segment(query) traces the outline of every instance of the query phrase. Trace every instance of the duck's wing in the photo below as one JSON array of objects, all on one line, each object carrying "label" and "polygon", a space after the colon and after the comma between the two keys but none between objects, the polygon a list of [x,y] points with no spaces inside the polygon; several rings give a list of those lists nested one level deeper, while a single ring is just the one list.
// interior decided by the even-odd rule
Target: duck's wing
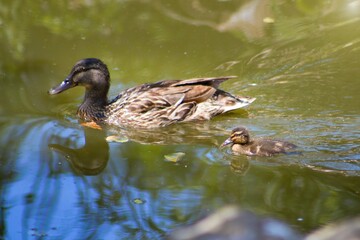
[{"label": "duck's wing", "polygon": [[226,76],[222,77],[202,78],[196,78],[179,81],[172,84],[172,86],[185,87],[191,87],[191,89],[187,92],[183,102],[188,102],[195,101],[196,103],[207,102],[207,103],[211,102],[212,107],[210,107],[208,103],[205,108],[201,111],[209,112],[213,111],[212,116],[244,107],[252,103],[256,98],[246,97],[233,95],[229,93],[218,88],[221,83],[229,79],[236,78],[236,76]]},{"label": "duck's wing", "polygon": [[[212,96],[216,92],[215,88],[207,86],[180,86],[178,87],[170,87],[154,88],[149,90],[130,97],[126,103],[123,107],[131,112],[144,113],[156,109],[160,110],[161,109],[176,108],[182,104],[188,103],[196,103],[204,101]],[[188,106],[194,106],[193,104],[189,104]]]},{"label": "duck's wing", "polygon": [[201,78],[196,78],[184,80],[167,80],[149,84],[142,85],[139,91],[134,91],[134,94],[127,101],[127,105],[126,107],[136,112],[145,112],[154,108],[163,108],[173,106],[177,106],[181,103],[185,103],[194,102],[199,103],[211,98],[218,89],[217,88],[221,83],[236,76],[229,76],[225,77]]},{"label": "duck's wing", "polygon": [[215,88],[219,88],[217,87],[223,82],[229,79],[236,78],[236,76],[222,76],[224,77],[219,77],[201,78],[194,78],[185,80],[181,80],[173,84],[173,86],[177,86],[194,85],[202,85],[211,86]]},{"label": "duck's wing", "polygon": [[157,94],[158,94],[163,98],[164,98],[172,105],[176,104],[181,98],[181,102],[185,103],[188,102],[195,102],[199,103],[205,101],[211,97],[216,91],[217,89],[211,86],[201,85],[191,85],[189,86],[185,85],[183,86],[173,86],[165,88],[157,89],[155,90]]},{"label": "duck's wing", "polygon": [[223,82],[229,79],[235,78],[238,76],[221,76],[223,77],[219,77],[199,78],[194,78],[183,80],[165,80],[159,81],[155,83],[145,84],[149,87],[147,88],[160,87],[167,87],[172,86],[174,87],[178,86],[191,85],[203,85],[212,86],[216,88]]},{"label": "duck's wing", "polygon": [[179,80],[167,81],[160,82],[167,86],[156,90],[163,96],[166,96],[169,100],[169,101],[173,103],[175,97],[175,102],[179,101],[179,97],[183,98],[182,100],[184,103],[189,102],[195,102],[199,103],[205,101],[211,97],[218,90],[218,86],[223,82],[229,79],[237,77],[235,76],[226,76],[222,77],[200,78],[195,78],[183,80]]},{"label": "duck's wing", "polygon": [[[159,122],[157,126],[162,125],[167,125],[179,121],[207,120],[216,115],[248,105],[256,99],[245,98],[234,96],[217,88],[222,82],[235,77],[230,76],[226,77],[202,78],[196,78],[184,80],[169,80],[146,84],[141,85],[124,91],[113,101],[108,106],[108,115],[114,118],[128,119],[135,126],[134,122],[138,122],[143,125],[155,125]],[[150,121],[149,119],[155,119]]]}]

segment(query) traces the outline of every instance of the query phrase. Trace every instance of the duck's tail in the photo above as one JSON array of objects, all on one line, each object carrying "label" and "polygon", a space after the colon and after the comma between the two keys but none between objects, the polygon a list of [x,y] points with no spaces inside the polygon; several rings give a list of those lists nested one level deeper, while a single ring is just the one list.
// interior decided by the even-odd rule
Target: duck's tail
[{"label": "duck's tail", "polygon": [[235,100],[234,104],[226,104],[224,107],[224,112],[226,112],[234,110],[245,107],[246,106],[250,104],[254,101],[256,100],[256,98],[246,97],[236,97],[236,102]]},{"label": "duck's tail", "polygon": [[220,105],[222,110],[224,113],[230,111],[245,107],[246,106],[250,104],[254,101],[256,100],[256,98],[237,96],[235,96],[227,92],[218,89],[217,93],[215,93],[213,97],[217,105]]}]

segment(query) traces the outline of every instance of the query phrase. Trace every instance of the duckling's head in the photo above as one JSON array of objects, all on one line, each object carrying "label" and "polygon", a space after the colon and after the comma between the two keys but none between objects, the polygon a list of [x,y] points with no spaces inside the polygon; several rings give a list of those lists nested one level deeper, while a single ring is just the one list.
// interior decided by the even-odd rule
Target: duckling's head
[{"label": "duckling's head", "polygon": [[48,93],[52,95],[60,93],[74,87],[79,86],[83,86],[87,89],[87,94],[90,98],[93,95],[97,97],[105,95],[105,99],[109,89],[110,83],[110,78],[108,69],[106,65],[100,60],[96,58],[88,58],[78,61],[72,69],[70,73],[63,82],[62,82],[57,86],[49,90]]},{"label": "duckling's head", "polygon": [[224,147],[230,144],[239,144],[243,145],[249,143],[250,139],[250,137],[249,133],[247,129],[243,127],[238,127],[234,129],[233,129],[230,137],[223,142],[220,147]]}]

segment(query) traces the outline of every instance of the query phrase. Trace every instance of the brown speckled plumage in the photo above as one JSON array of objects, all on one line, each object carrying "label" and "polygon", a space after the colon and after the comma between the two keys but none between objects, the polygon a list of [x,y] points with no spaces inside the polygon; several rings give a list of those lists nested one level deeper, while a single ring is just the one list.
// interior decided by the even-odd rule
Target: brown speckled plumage
[{"label": "brown speckled plumage", "polygon": [[291,143],[283,141],[278,140],[264,139],[254,139],[250,138],[250,135],[247,129],[243,127],[239,127],[232,130],[231,136],[225,140],[221,147],[231,144],[231,150],[236,154],[242,154],[250,156],[256,155],[257,156],[271,156],[280,153],[284,153],[288,151],[297,147],[297,146]]},{"label": "brown speckled plumage", "polygon": [[217,88],[221,83],[233,77],[233,76],[209,78],[197,78],[185,80],[169,80],[140,85],[123,91],[116,97],[108,103],[107,96],[110,84],[110,76],[107,67],[101,60],[94,58],[89,58],[81,60],[75,64],[68,77],[58,86],[49,91],[50,94],[56,94],[76,86],[84,86],[86,90],[83,102],[78,109],[78,115],[82,120],[100,122],[119,126],[149,128],[166,126],[172,123],[199,120],[207,120],[219,114],[246,106],[255,100],[255,98],[241,97],[234,96]]}]

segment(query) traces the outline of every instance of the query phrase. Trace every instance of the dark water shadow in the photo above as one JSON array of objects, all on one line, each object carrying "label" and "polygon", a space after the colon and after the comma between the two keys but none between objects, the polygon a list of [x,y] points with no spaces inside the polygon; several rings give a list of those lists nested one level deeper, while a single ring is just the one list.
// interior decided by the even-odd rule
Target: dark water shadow
[{"label": "dark water shadow", "polygon": [[103,171],[108,163],[109,157],[109,146],[106,140],[105,141],[106,135],[105,131],[84,127],[84,134],[85,144],[80,148],[72,148],[59,144],[49,144],[49,148],[62,154],[69,162],[76,173],[80,173],[86,175],[96,175]]}]

